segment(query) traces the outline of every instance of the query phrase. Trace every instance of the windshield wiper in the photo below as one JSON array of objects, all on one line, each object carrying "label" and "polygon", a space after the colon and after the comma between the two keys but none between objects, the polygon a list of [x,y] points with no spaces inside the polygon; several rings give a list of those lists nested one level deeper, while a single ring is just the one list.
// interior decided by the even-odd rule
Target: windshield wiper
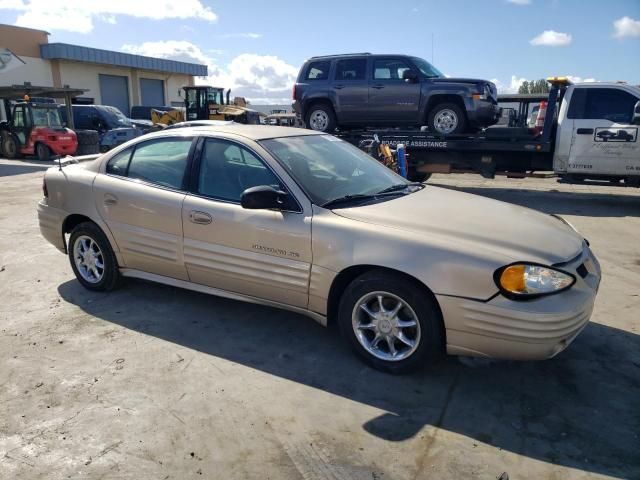
[{"label": "windshield wiper", "polygon": [[364,194],[354,194],[352,195],[347,195],[333,199],[321,205],[321,207],[326,208],[330,208],[338,204],[353,201],[363,200],[376,198],[376,195]]},{"label": "windshield wiper", "polygon": [[423,187],[425,186],[421,183],[417,182],[412,182],[410,183],[396,184],[386,188],[376,193],[378,194],[382,194],[386,193],[399,191],[404,190],[410,187]]}]

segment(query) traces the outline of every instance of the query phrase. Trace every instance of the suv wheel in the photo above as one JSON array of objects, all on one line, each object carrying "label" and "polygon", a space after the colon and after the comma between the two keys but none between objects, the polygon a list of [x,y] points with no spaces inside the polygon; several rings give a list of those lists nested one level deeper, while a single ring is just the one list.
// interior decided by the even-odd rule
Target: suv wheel
[{"label": "suv wheel", "polygon": [[377,369],[393,373],[405,373],[423,367],[428,359],[438,356],[442,352],[443,338],[441,316],[434,299],[411,281],[401,276],[382,271],[372,271],[364,274],[354,280],[347,288],[340,302],[338,321],[342,335],[354,351],[366,362]]},{"label": "suv wheel", "polygon": [[328,105],[324,104],[319,104],[315,105],[312,105],[307,116],[306,121],[307,128],[317,131],[331,133],[336,129],[336,118],[332,108]]},{"label": "suv wheel", "polygon": [[443,135],[462,133],[465,131],[466,121],[465,114],[459,106],[453,103],[443,103],[437,105],[429,112],[427,122],[430,130]]},{"label": "suv wheel", "polygon": [[109,291],[116,287],[120,276],[116,259],[108,240],[98,226],[90,222],[84,222],[75,227],[70,236],[68,252],[72,268],[79,282],[87,289],[98,291]]}]

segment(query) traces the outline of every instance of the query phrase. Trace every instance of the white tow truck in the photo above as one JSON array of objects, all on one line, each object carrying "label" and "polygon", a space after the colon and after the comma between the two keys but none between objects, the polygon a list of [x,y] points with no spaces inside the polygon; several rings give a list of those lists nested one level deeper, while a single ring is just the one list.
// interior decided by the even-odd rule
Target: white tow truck
[{"label": "white tow truck", "polygon": [[423,181],[432,173],[461,173],[476,172],[490,179],[499,173],[512,177],[537,176],[552,171],[564,182],[600,181],[625,186],[640,186],[640,141],[637,136],[640,125],[640,88],[622,83],[590,83],[572,84],[566,77],[552,77],[547,80],[551,86],[548,98],[540,104],[535,127],[527,126],[528,107],[519,111],[524,120],[518,127],[490,127],[474,134],[440,136],[426,131],[414,130],[371,130],[342,133],[343,138],[375,154],[380,143],[394,147],[402,143],[406,148],[409,179]]}]

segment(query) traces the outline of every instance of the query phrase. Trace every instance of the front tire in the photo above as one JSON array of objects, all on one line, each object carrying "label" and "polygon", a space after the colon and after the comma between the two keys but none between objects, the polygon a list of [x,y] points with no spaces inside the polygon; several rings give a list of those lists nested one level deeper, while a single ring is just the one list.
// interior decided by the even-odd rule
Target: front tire
[{"label": "front tire", "polygon": [[51,151],[49,147],[43,143],[38,143],[36,146],[36,155],[39,161],[49,161],[51,158]]},{"label": "front tire", "polygon": [[465,113],[457,104],[451,103],[441,103],[432,108],[427,117],[427,123],[430,130],[439,134],[446,135],[464,133],[466,128],[466,120]]},{"label": "front tire", "polygon": [[306,122],[307,128],[317,131],[328,133],[333,133],[337,126],[336,117],[332,107],[326,104],[316,104],[311,106],[307,115]]},{"label": "front tire", "polygon": [[374,368],[391,373],[407,373],[424,367],[430,359],[438,357],[443,352],[444,336],[440,311],[432,294],[409,279],[401,275],[378,270],[365,273],[351,282],[341,298],[338,315],[338,322],[342,336],[358,356]]},{"label": "front tire", "polygon": [[95,291],[110,291],[116,287],[120,278],[117,261],[108,240],[100,228],[92,222],[85,222],[76,226],[71,233],[68,250],[70,262],[77,279],[85,288]]}]

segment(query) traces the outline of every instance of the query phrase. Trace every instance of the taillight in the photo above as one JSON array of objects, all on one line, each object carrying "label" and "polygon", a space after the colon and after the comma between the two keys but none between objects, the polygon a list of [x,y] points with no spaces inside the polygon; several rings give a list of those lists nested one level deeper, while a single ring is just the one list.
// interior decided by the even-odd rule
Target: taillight
[{"label": "taillight", "polygon": [[48,198],[48,191],[46,183],[46,179],[43,178],[42,191],[43,189],[43,196],[46,198]]},{"label": "taillight", "polygon": [[296,85],[294,82],[292,93],[292,99],[295,100],[296,100]]}]

